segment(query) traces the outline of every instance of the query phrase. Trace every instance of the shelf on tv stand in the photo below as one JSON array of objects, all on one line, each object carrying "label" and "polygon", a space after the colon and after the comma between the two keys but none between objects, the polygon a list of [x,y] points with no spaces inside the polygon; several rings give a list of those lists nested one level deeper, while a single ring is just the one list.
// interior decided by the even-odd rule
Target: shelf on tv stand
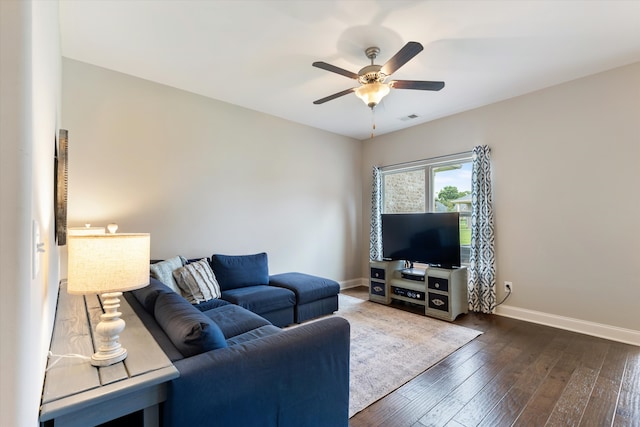
[{"label": "shelf on tv stand", "polygon": [[[390,280],[390,286],[393,286],[412,290],[416,291],[425,292],[425,283],[420,281],[408,280],[400,278],[394,278]],[[391,297],[396,297],[392,292]]]},{"label": "shelf on tv stand", "polygon": [[425,301],[412,299],[412,298],[405,297],[398,295],[394,295],[393,294],[392,299],[396,301],[400,301],[424,307],[426,305]]},{"label": "shelf on tv stand", "polygon": [[426,274],[427,269],[423,268],[409,268],[401,270],[402,273],[415,276],[425,276]]}]

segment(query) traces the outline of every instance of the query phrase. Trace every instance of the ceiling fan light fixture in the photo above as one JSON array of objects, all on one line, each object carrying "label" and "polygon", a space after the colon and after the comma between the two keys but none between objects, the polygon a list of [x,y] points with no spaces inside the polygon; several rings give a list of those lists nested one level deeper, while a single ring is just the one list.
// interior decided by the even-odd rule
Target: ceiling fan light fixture
[{"label": "ceiling fan light fixture", "polygon": [[390,88],[388,84],[377,82],[371,82],[363,85],[354,90],[355,93],[366,105],[372,109],[390,92]]}]

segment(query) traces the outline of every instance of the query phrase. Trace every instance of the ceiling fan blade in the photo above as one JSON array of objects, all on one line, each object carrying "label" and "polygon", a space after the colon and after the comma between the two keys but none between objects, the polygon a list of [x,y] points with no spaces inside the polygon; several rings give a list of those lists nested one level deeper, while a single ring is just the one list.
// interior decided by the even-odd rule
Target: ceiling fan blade
[{"label": "ceiling fan blade", "polygon": [[354,79],[358,79],[358,74],[349,71],[333,65],[327,63],[325,62],[320,61],[312,63],[312,66],[342,75]]},{"label": "ceiling fan blade", "polygon": [[348,94],[353,92],[356,88],[352,88],[345,90],[331,95],[321,99],[315,101],[312,103],[318,105],[337,98]]},{"label": "ceiling fan blade", "polygon": [[419,53],[423,50],[423,46],[419,42],[410,41],[402,48],[389,60],[381,67],[381,72],[388,76],[392,74]]},{"label": "ceiling fan blade", "polygon": [[422,90],[439,91],[445,86],[445,82],[435,81],[422,81],[400,80],[390,81],[389,84],[390,86],[396,89],[407,89]]}]

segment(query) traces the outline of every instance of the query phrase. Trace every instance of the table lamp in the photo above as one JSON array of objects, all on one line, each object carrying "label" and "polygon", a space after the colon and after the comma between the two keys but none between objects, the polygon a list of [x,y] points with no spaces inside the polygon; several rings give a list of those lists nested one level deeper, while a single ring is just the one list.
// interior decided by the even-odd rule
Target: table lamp
[{"label": "table lamp", "polygon": [[90,362],[95,366],[108,366],[126,359],[127,352],[117,340],[125,327],[125,322],[120,318],[121,314],[118,310],[122,292],[141,288],[149,284],[150,234],[122,234],[80,235],[70,235],[67,243],[68,255],[68,278],[67,291],[71,294],[101,294],[104,313],[100,316],[101,320],[96,327],[97,343],[97,350]]}]

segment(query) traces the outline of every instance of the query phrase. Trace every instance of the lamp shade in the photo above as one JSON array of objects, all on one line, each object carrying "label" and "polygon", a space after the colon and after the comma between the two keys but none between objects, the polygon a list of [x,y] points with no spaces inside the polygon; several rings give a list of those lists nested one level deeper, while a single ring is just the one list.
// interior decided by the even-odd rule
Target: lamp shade
[{"label": "lamp shade", "polygon": [[68,278],[67,291],[72,294],[79,294],[121,292],[141,288],[149,284],[150,234],[135,234],[123,233],[123,234],[83,235],[70,236],[67,243],[68,257]]},{"label": "lamp shade", "polygon": [[371,108],[375,107],[382,99],[385,96],[391,91],[388,84],[377,82],[371,82],[373,83],[368,83],[361,86],[356,89],[355,93],[365,104]]}]

